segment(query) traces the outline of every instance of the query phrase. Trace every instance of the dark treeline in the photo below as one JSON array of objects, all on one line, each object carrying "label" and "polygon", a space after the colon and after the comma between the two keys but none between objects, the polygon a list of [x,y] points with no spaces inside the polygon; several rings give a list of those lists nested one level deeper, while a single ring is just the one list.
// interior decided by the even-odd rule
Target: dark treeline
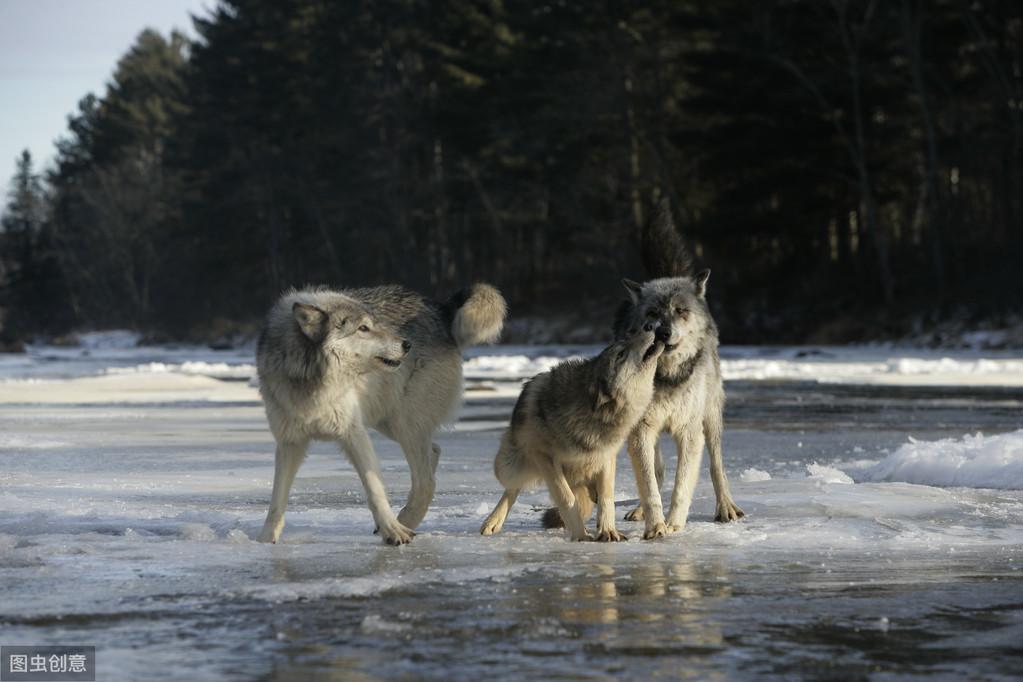
[{"label": "dark treeline", "polygon": [[519,315],[611,310],[621,276],[643,277],[637,239],[649,211],[666,194],[699,264],[712,267],[711,293],[727,341],[864,338],[904,332],[909,324],[958,314],[993,315],[1019,308],[1023,247],[1023,4],[1015,0],[854,0],[586,2],[252,0],[228,0],[195,22],[198,41],[144,31],[119,63],[104,97],[85,96],[58,146],[55,166],[40,180],[27,157],[19,160],[1,234],[5,337],[57,334],[75,327],[128,326],[163,336],[200,339],[253,324],[283,287],[307,283],[347,285],[399,282],[438,296],[480,278],[500,286]]}]

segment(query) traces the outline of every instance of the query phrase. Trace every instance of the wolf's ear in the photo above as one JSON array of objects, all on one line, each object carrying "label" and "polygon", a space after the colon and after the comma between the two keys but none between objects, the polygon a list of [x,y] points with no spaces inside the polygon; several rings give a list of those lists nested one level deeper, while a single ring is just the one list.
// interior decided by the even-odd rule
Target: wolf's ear
[{"label": "wolf's ear", "polygon": [[637,304],[639,300],[642,288],[641,284],[627,278],[622,278],[622,284],[629,296],[633,304]]},{"label": "wolf's ear", "polygon": [[706,292],[706,284],[711,273],[710,269],[704,269],[695,275],[694,280],[696,287],[697,293],[700,297],[704,297]]},{"label": "wolf's ear", "polygon": [[306,337],[315,342],[321,341],[325,335],[327,318],[327,314],[323,310],[311,305],[295,302],[292,309],[294,317],[301,331]]}]

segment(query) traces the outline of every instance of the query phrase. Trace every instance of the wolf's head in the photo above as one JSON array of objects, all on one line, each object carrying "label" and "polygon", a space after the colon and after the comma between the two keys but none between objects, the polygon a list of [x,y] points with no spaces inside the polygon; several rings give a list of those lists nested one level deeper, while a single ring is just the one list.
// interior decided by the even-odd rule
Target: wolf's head
[{"label": "wolf's head", "polygon": [[615,341],[602,351],[596,359],[597,380],[595,386],[594,404],[598,408],[609,402],[631,402],[634,390],[652,390],[652,382],[658,359],[664,348],[663,342],[657,338],[652,326],[647,330],[641,330]]},{"label": "wolf's head", "polygon": [[714,325],[705,298],[709,270],[705,270],[693,277],[679,277],[656,279],[641,284],[628,279],[622,280],[629,297],[619,308],[615,323],[615,338],[623,338],[653,324],[656,329],[656,337],[665,344],[665,355],[691,356],[699,350],[708,332]]},{"label": "wolf's head", "polygon": [[369,310],[353,299],[343,297],[326,302],[321,300],[297,301],[292,304],[292,313],[297,330],[311,347],[337,362],[340,367],[349,368],[358,374],[380,369],[392,371],[398,368],[411,347],[409,343],[376,319]]}]

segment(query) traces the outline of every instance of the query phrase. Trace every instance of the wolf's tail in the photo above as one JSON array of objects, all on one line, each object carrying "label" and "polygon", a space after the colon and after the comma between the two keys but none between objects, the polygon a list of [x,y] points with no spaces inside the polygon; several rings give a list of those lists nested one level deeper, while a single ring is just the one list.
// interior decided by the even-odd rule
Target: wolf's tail
[{"label": "wolf's tail", "polygon": [[640,243],[642,260],[648,276],[652,278],[692,276],[693,272],[693,259],[675,225],[669,200],[665,198],[659,203],[654,212],[643,228]]},{"label": "wolf's tail", "polygon": [[497,289],[487,284],[477,283],[454,294],[444,305],[445,315],[449,322],[452,335],[457,345],[461,348],[468,346],[495,342],[500,337],[507,311],[506,301]]}]

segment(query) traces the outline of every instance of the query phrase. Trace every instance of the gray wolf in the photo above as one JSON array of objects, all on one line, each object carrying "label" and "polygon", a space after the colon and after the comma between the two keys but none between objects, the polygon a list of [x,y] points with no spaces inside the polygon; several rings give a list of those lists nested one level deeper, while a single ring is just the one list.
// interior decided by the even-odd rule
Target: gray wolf
[{"label": "gray wolf", "polygon": [[[276,441],[275,471],[270,505],[259,541],[275,542],[280,538],[290,488],[311,440],[335,440],[358,471],[376,526],[385,542],[396,545],[410,542],[433,497],[440,450],[431,440],[436,427],[450,418],[460,402],[462,387],[462,346],[493,342],[500,336],[506,314],[506,302],[497,290],[489,285],[477,284],[440,305],[402,287],[390,286],[334,291],[320,287],[286,292],[269,311],[257,348],[259,387],[271,431]],[[411,471],[411,490],[405,506],[396,517],[391,509],[367,428],[373,428],[401,445]]]},{"label": "gray wolf", "polygon": [[[718,330],[706,303],[706,291],[710,270],[693,274],[692,260],[672,221],[669,205],[664,201],[644,228],[641,244],[644,264],[651,273],[667,275],[641,284],[628,279],[622,280],[629,298],[618,308],[613,326],[615,338],[623,338],[646,325],[655,324],[657,337],[666,346],[659,356],[654,381],[654,396],[627,441],[639,491],[641,505],[624,516],[626,520],[645,520],[644,540],[680,531],[687,521],[705,444],[710,452],[710,470],[716,497],[716,521],[734,521],[745,515],[732,499],[723,463],[722,446],[724,391],[720,368]],[[658,439],[663,432],[669,433],[676,443],[678,461],[668,517],[664,517],[660,493],[665,471]],[[557,510],[549,509],[542,520],[546,527],[556,527],[562,523]]]},{"label": "gray wolf", "polygon": [[628,434],[643,414],[653,395],[653,379],[663,344],[656,339],[651,323],[624,339],[614,342],[597,356],[585,361],[567,361],[533,378],[524,386],[513,411],[510,425],[503,435],[495,461],[495,474],[505,489],[504,494],[481,528],[483,536],[499,532],[521,489],[545,481],[573,541],[593,539],[584,526],[596,501],[598,508],[596,540],[619,541],[626,538],[616,530],[614,514],[614,484],[617,454]]},{"label": "gray wolf", "polygon": [[[669,206],[665,200],[643,231],[643,261],[650,272],[666,275],[640,284],[627,279],[622,281],[629,296],[616,313],[613,332],[619,337],[649,322],[657,322],[657,337],[665,343],[654,379],[654,396],[641,420],[628,438],[628,450],[635,472],[641,505],[624,517],[628,520],[645,520],[644,540],[680,531],[687,520],[705,444],[710,451],[710,470],[716,498],[716,521],[734,521],[745,515],[731,497],[722,457],[723,412],[725,397],[720,367],[718,330],[707,306],[706,295],[709,269],[693,274],[692,261],[674,225]],[[660,494],[665,469],[658,442],[661,432],[669,432],[677,447],[678,461],[669,511],[665,520]]]}]

